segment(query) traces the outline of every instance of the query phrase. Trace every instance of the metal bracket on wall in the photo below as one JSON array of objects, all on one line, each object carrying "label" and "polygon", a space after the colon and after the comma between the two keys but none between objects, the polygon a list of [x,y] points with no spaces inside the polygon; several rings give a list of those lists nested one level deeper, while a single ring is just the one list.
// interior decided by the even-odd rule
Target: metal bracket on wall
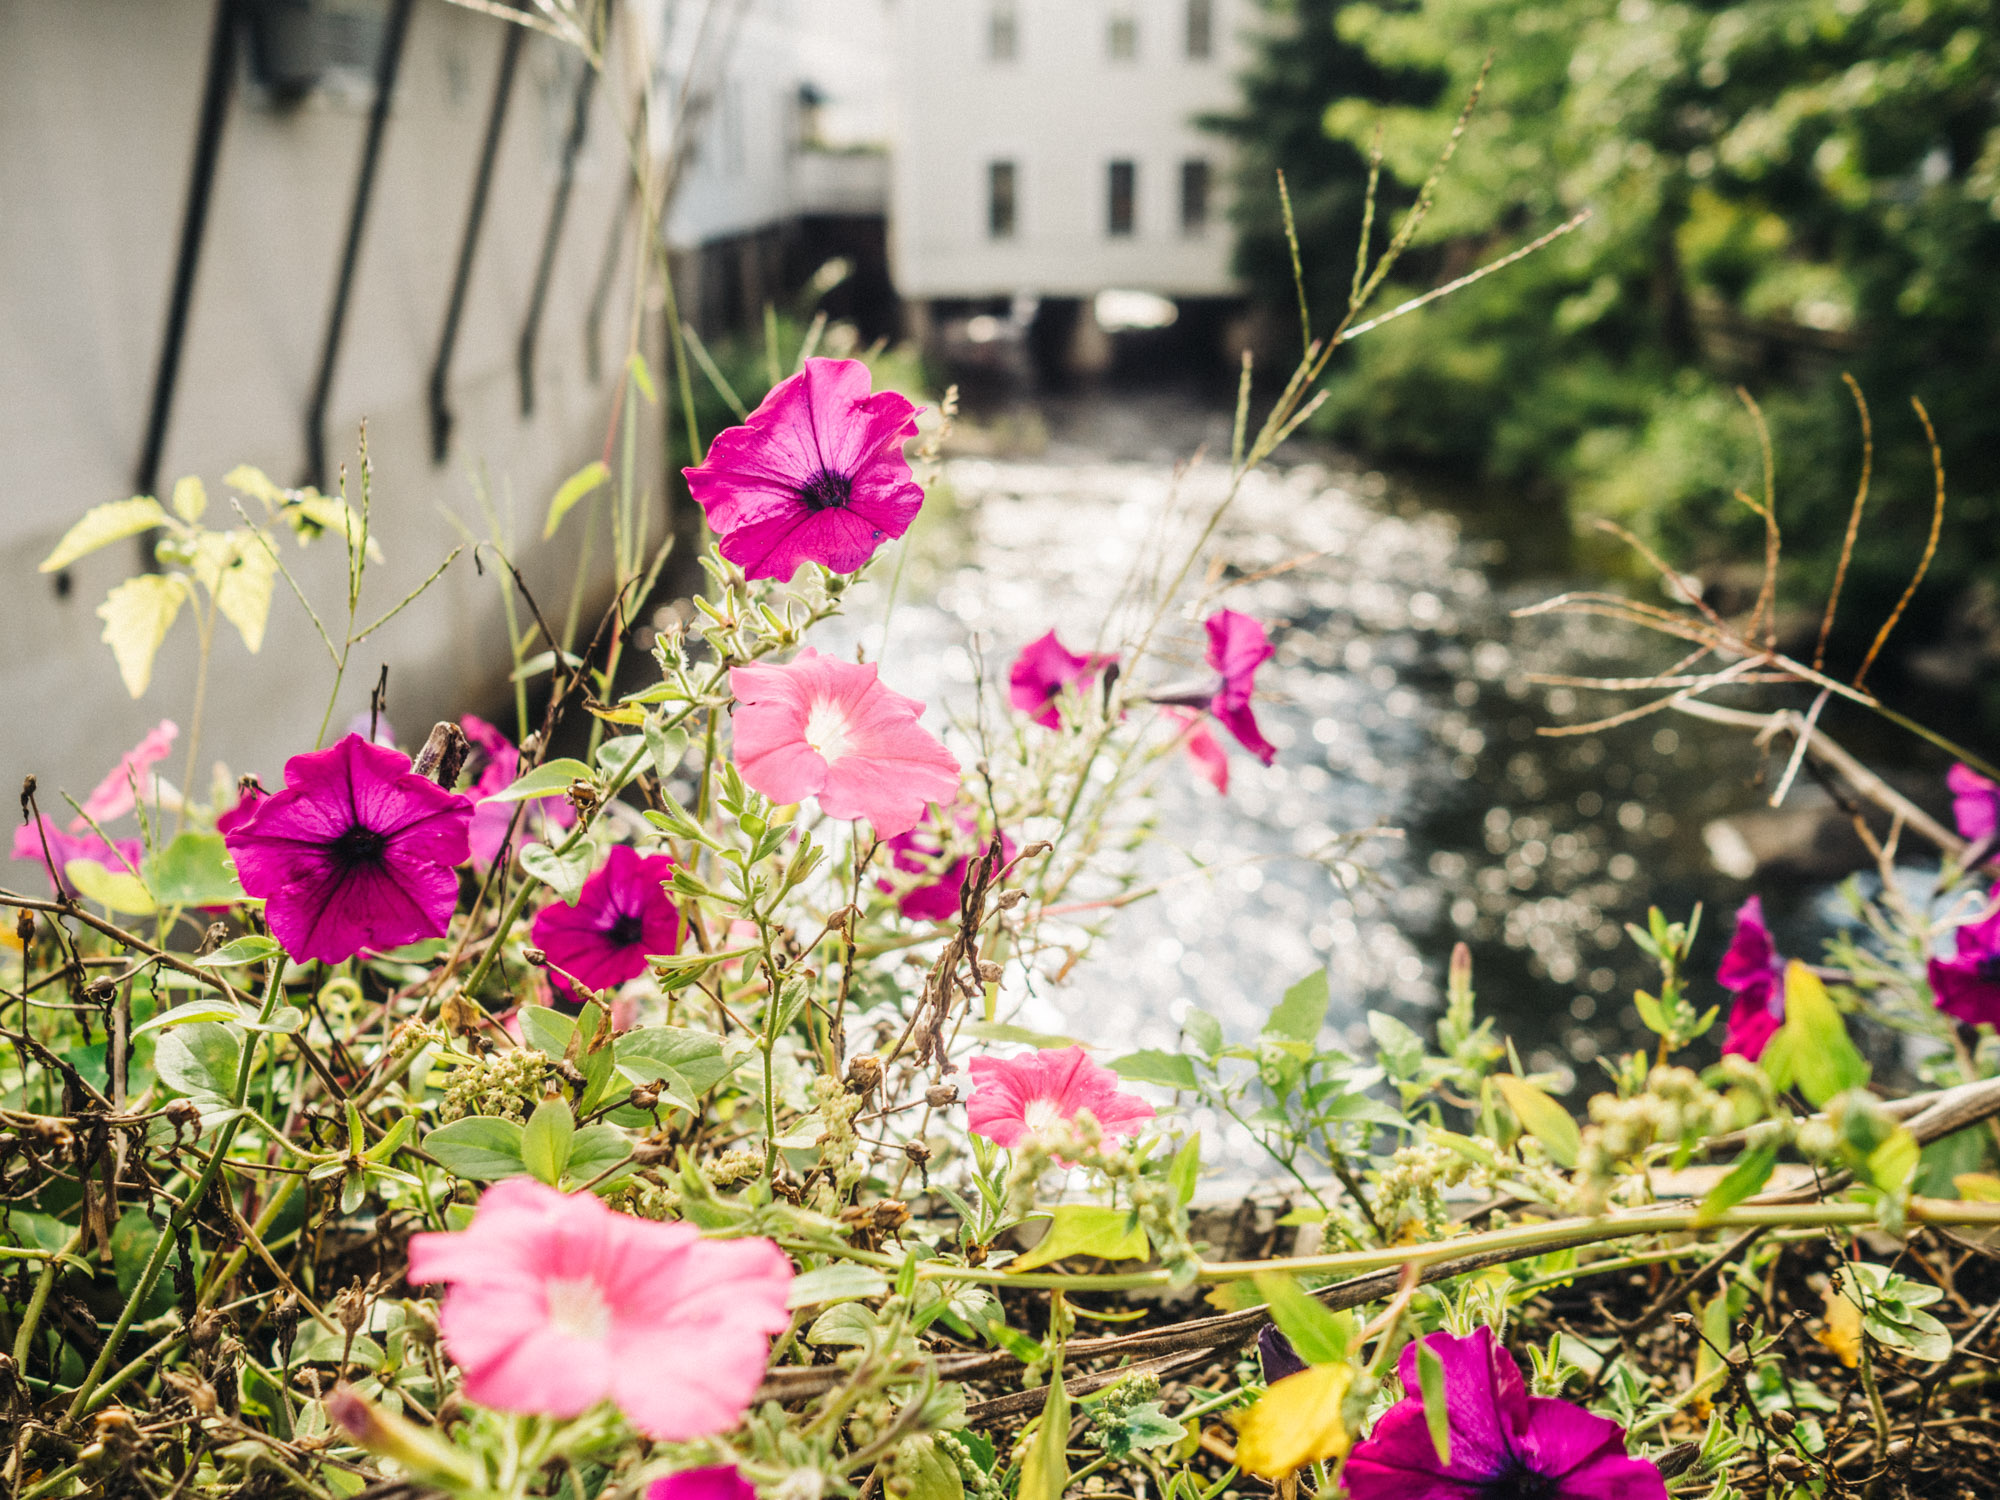
[{"label": "metal bracket on wall", "polygon": [[375,93],[354,192],[340,267],[306,425],[307,463],[303,483],[324,489],[326,476],[325,422],[358,258],[414,0],[393,0],[375,68]]},{"label": "metal bracket on wall", "polygon": [[509,106],[518,59],[527,31],[526,26],[508,21],[486,127],[463,234],[452,288],[429,384],[429,404],[433,461],[441,465],[447,457],[454,418],[450,402],[449,381],[456,340],[485,215],[494,167]]},{"label": "metal bracket on wall", "polygon": [[564,149],[527,313],[516,345],[521,415],[531,416],[534,408],[534,366],[540,327],[557,249],[562,235],[577,162],[585,142],[596,71],[584,61],[577,81],[571,124]]},{"label": "metal bracket on wall", "polygon": [[135,493],[149,495],[155,491],[172,410],[218,161],[237,69],[238,30],[241,19],[238,0],[216,0],[199,118],[164,331],[154,381],[147,425],[134,475]]}]

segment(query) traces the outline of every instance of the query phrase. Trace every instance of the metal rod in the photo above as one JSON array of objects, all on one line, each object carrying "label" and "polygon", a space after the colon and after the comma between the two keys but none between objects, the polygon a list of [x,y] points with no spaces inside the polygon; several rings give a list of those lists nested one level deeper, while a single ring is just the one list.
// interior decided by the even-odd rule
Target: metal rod
[{"label": "metal rod", "polygon": [[433,461],[442,465],[448,453],[453,420],[449,391],[450,366],[484,220],[495,162],[509,106],[516,67],[527,28],[511,22],[505,25],[506,34],[458,257],[454,280],[429,385],[429,400]]},{"label": "metal rod", "polygon": [[529,306],[517,346],[517,368],[522,416],[532,415],[534,404],[534,366],[540,326],[557,249],[561,238],[574,179],[576,163],[585,141],[596,70],[583,62],[574,98],[573,114],[544,236]]},{"label": "metal rod", "polygon": [[353,197],[340,267],[306,424],[307,464],[303,483],[324,489],[326,477],[325,421],[374,182],[414,0],[393,0],[376,64],[375,93]]},{"label": "metal rod", "polygon": [[171,415],[221,145],[234,86],[239,18],[237,0],[216,0],[200,113],[162,344],[157,365],[147,427],[134,477],[136,494],[154,493]]}]

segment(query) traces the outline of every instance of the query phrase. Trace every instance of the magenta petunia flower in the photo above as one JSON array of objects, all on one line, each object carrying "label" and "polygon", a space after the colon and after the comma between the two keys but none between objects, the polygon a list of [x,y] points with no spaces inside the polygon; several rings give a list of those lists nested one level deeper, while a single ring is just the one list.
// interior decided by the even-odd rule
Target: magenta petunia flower
[{"label": "magenta petunia flower", "polygon": [[218,814],[215,823],[215,831],[225,835],[225,843],[228,834],[247,823],[262,802],[268,795],[259,784],[252,782],[239,787],[238,798],[234,805]]},{"label": "magenta petunia flower", "polygon": [[467,1231],[414,1235],[408,1248],[411,1283],[449,1282],[439,1316],[445,1349],[465,1372],[464,1392],[472,1401],[505,1411],[573,1417],[609,1396],[645,1435],[664,1441],[690,1441],[728,1431],[739,1423],[764,1375],[771,1336],[789,1326],[786,1299],[794,1273],[789,1259],[767,1238],[708,1240],[689,1224],[647,1221],[616,1213],[590,1193],[567,1194],[520,1176],[488,1188]]},{"label": "magenta petunia flower", "polygon": [[1185,749],[1202,776],[1211,783],[1220,794],[1227,795],[1230,779],[1227,753],[1209,729],[1205,719],[1198,713],[1186,708],[1168,707],[1162,711],[1182,727]]},{"label": "magenta petunia flower", "polygon": [[58,893],[73,898],[76,894],[64,872],[70,861],[80,859],[94,860],[115,873],[132,873],[138,871],[145,851],[139,839],[119,839],[108,842],[93,832],[78,834],[65,831],[43,814],[39,819],[39,833],[35,824],[22,825],[15,830],[12,851],[13,859],[31,862],[47,871],[42,838],[46,837],[48,859],[53,862]]},{"label": "magenta petunia flower", "polygon": [[1938,1009],[1966,1023],[2000,1025],[2000,885],[1988,893],[1989,911],[1983,917],[1957,928],[1955,956],[1950,959],[1931,958],[1928,963],[1928,974]]},{"label": "magenta petunia flower", "polygon": [[1726,1031],[1723,1052],[1756,1060],[1784,1022],[1784,960],[1777,952],[1763,915],[1760,896],[1751,896],[1738,911],[1734,935],[1717,971],[1717,982],[1735,996]]},{"label": "magenta petunia flower", "polygon": [[125,754],[82,804],[80,815],[71,821],[70,827],[73,832],[86,829],[92,820],[102,824],[132,811],[135,805],[135,786],[138,796],[149,800],[156,797],[158,782],[151,768],[168,757],[179,729],[173,721],[164,719],[141,739],[140,743]]},{"label": "magenta petunia flower", "polygon": [[1953,795],[1953,809],[1958,831],[1964,839],[1974,842],[1991,838],[2000,833],[2000,785],[1962,764],[1955,764],[1946,772],[1947,785]]},{"label": "magenta petunia flower", "polygon": [[1203,622],[1209,640],[1207,663],[1222,675],[1222,684],[1209,704],[1210,711],[1246,749],[1250,750],[1265,766],[1272,763],[1278,751],[1261,734],[1251,707],[1255,673],[1275,652],[1262,623],[1235,610],[1223,609]]},{"label": "magenta petunia flower", "polygon": [[734,1465],[682,1470],[653,1481],[646,1491],[646,1500],[756,1500],[756,1490]]},{"label": "magenta petunia flower", "polygon": [[1061,728],[1059,701],[1064,688],[1074,687],[1079,691],[1118,659],[1115,654],[1076,654],[1062,646],[1054,629],[1023,648],[1009,669],[1009,695],[1012,706],[1046,728]]},{"label": "magenta petunia flower", "polygon": [[675,954],[680,936],[680,915],[662,887],[672,874],[673,861],[668,855],[642,857],[632,847],[613,845],[604,865],[585,881],[574,906],[557,900],[539,910],[532,924],[533,942],[549,957],[551,982],[566,995],[573,989],[558,968],[591,990],[611,990],[646,971],[648,957]]},{"label": "magenta petunia flower", "polygon": [[1116,1074],[1089,1059],[1080,1045],[1061,1049],[1044,1049],[1005,1060],[977,1056],[968,1063],[975,1087],[967,1105],[968,1128],[999,1145],[1010,1148],[1041,1134],[1087,1109],[1108,1137],[1135,1136],[1156,1113],[1145,1100],[1118,1090]]},{"label": "magenta petunia flower", "polygon": [[913,829],[929,803],[951,803],[958,793],[959,762],[918,722],[925,705],[882,686],[874,664],[848,664],[805,647],[790,664],[732,667],[729,684],[738,704],[733,716],[735,762],[746,784],[782,805],[815,796],[827,817],[868,820],[879,837],[893,837]]},{"label": "magenta petunia flower", "polygon": [[[518,749],[498,728],[478,716],[467,714],[459,722],[476,755],[474,780],[467,793],[476,804],[469,833],[471,862],[482,872],[497,858],[518,804],[484,801],[512,784],[520,774]],[[528,803],[516,832],[519,837],[535,832],[546,841],[550,832],[574,825],[576,809],[564,798],[540,798]]]},{"label": "magenta petunia flower", "polygon": [[[961,806],[956,815],[957,836],[949,840],[934,813],[916,827],[885,842],[894,869],[908,874],[936,874],[935,879],[908,889],[897,904],[902,915],[913,920],[956,922],[960,919],[963,889],[972,857],[983,854],[990,842],[980,829],[975,810]],[[971,846],[973,852],[960,855],[940,872],[940,865],[949,842],[960,847]],[[1011,860],[1017,850],[1013,840],[1001,832],[1002,862]],[[887,893],[895,888],[890,880],[878,880],[877,888]]]},{"label": "magenta petunia flower", "polygon": [[894,391],[870,394],[871,372],[860,361],[814,358],[798,373],[776,385],[745,423],[717,434],[702,465],[683,470],[693,497],[703,508],[725,558],[743,567],[747,578],[790,580],[802,562],[817,562],[840,574],[861,568],[885,540],[903,536],[924,498],[903,455],[903,444],[916,434],[916,407]]},{"label": "magenta petunia flower", "polygon": [[223,834],[246,894],[264,899],[270,930],[295,961],[343,962],[365,948],[385,949],[444,934],[459,893],[453,867],[467,859],[472,802],[413,772],[409,757],[350,734],[328,749],[294,756],[285,765],[285,789],[259,800],[252,815]]},{"label": "magenta petunia flower", "polygon": [[1625,1454],[1626,1431],[1617,1423],[1562,1399],[1529,1396],[1514,1358],[1498,1343],[1490,1326],[1463,1337],[1436,1331],[1420,1341],[1437,1354],[1443,1367],[1449,1428],[1449,1462],[1441,1462],[1426,1420],[1416,1367],[1418,1343],[1403,1348],[1398,1368],[1407,1395],[1383,1414],[1367,1437],[1353,1447],[1342,1474],[1349,1500],[1666,1500],[1666,1484],[1655,1464]]}]

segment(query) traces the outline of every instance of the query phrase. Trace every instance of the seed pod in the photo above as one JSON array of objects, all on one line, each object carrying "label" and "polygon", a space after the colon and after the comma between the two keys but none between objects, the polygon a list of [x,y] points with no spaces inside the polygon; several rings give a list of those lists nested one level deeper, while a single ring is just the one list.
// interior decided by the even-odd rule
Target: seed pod
[{"label": "seed pod", "polygon": [[926,1104],[933,1109],[943,1109],[955,1103],[959,1096],[956,1084],[938,1083],[927,1088],[924,1096]]},{"label": "seed pod", "polygon": [[860,1054],[851,1059],[846,1071],[845,1086],[848,1092],[865,1097],[880,1086],[883,1074],[882,1064],[878,1058],[870,1054]]},{"label": "seed pod", "polygon": [[981,961],[977,967],[977,972],[981,981],[986,984],[996,984],[1001,980],[1003,972],[1001,965],[990,961]]},{"label": "seed pod", "polygon": [[540,968],[546,966],[546,955],[544,951],[535,947],[524,947],[521,956],[524,963],[533,968]]},{"label": "seed pod", "polygon": [[922,1168],[932,1157],[933,1153],[929,1147],[922,1142],[913,1140],[904,1145],[903,1151],[907,1159],[914,1165]]},{"label": "seed pod", "polygon": [[657,1080],[649,1084],[633,1086],[628,1095],[628,1101],[633,1108],[648,1112],[657,1106],[662,1091],[661,1082]]},{"label": "seed pod", "polygon": [[908,1222],[911,1213],[905,1202],[894,1199],[882,1199],[870,1207],[869,1216],[872,1226],[879,1231],[888,1232],[898,1229]]}]

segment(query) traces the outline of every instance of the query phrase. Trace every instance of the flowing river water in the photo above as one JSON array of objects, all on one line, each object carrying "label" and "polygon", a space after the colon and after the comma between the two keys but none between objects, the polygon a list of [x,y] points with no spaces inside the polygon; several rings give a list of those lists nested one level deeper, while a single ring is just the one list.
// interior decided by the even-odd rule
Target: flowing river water
[{"label": "flowing river water", "polygon": [[[1640,1043],[1632,991],[1657,988],[1657,975],[1623,930],[1657,904],[1673,917],[1706,905],[1693,992],[1702,1001],[1726,1001],[1710,980],[1736,904],[1761,888],[1798,953],[1826,919],[1825,882],[1755,880],[1731,818],[1757,817],[1779,768],[1743,734],[1668,711],[1600,733],[1551,739],[1538,730],[1610,713],[1640,700],[1534,685],[1531,673],[1620,674],[1656,669],[1675,655],[1659,640],[1581,618],[1510,616],[1565,586],[1519,558],[1563,555],[1561,512],[1523,507],[1496,538],[1380,475],[1322,453],[1253,475],[1210,549],[1241,582],[1218,600],[1270,622],[1278,653],[1261,678],[1260,718],[1280,754],[1268,769],[1231,746],[1232,787],[1220,797],[1182,760],[1157,777],[1157,836],[1138,854],[1140,880],[1162,890],[1114,913],[1094,953],[1059,982],[1036,985],[1013,1019],[1116,1051],[1174,1046],[1188,1006],[1213,1012],[1236,1039],[1252,1035],[1285,987],[1321,964],[1331,973],[1333,1032],[1365,1054],[1367,1011],[1383,1007],[1420,1026],[1440,1007],[1445,965],[1456,940],[1471,945],[1481,1012],[1497,1015],[1527,1064],[1596,1091],[1599,1055]],[[1047,405],[981,455],[955,456],[918,532],[885,640],[880,576],[856,589],[833,649],[882,646],[883,680],[972,722],[978,673],[1001,683],[1015,650],[1053,626],[1074,650],[1095,642],[1134,563],[1187,531],[1186,513],[1206,511],[1227,483],[1223,463],[1180,468],[1198,448],[1228,453],[1228,414],[1157,393]],[[1171,616],[1157,678],[1200,672],[1201,635],[1194,620]],[[1379,829],[1340,867],[1315,859],[1342,834]]]}]

